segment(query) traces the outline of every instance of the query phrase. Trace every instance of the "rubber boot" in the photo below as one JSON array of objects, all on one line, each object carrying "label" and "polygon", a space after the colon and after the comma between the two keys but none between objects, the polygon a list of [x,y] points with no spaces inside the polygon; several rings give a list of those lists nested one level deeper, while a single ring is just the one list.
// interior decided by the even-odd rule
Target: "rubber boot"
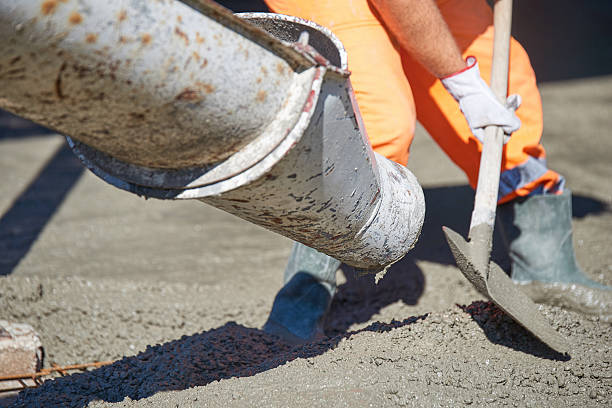
[{"label": "rubber boot", "polygon": [[611,288],[589,279],[580,268],[576,260],[572,241],[571,206],[571,192],[567,190],[562,195],[535,195],[525,198],[517,199],[510,203],[499,206],[497,213],[499,226],[508,251],[511,263],[511,277],[535,302],[550,304],[589,314],[598,315],[608,322],[612,316],[612,293]]},{"label": "rubber boot", "polygon": [[324,319],[336,290],[336,273],[340,265],[339,261],[304,245],[295,242],[284,275],[284,285],[275,297],[272,310],[263,329],[265,332],[276,335],[288,342],[298,344],[313,341],[324,337],[323,327]]}]

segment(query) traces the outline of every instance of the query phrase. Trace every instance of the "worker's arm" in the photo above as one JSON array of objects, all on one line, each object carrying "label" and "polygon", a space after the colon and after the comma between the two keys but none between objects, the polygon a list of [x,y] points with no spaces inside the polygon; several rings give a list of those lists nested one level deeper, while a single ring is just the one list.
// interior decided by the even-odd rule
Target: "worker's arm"
[{"label": "worker's arm", "polygon": [[369,0],[374,7],[397,42],[436,77],[441,79],[442,83],[448,91],[457,101],[475,137],[483,141],[485,127],[493,125],[501,126],[507,135],[519,129],[520,121],[513,111],[520,105],[520,97],[512,94],[508,100],[509,109],[499,103],[489,87],[481,78],[476,58],[468,58],[465,62],[456,43],[434,0]]},{"label": "worker's arm", "polygon": [[431,0],[370,0],[370,1],[397,42],[437,78],[442,78],[459,71],[466,67],[458,47],[436,4]]}]

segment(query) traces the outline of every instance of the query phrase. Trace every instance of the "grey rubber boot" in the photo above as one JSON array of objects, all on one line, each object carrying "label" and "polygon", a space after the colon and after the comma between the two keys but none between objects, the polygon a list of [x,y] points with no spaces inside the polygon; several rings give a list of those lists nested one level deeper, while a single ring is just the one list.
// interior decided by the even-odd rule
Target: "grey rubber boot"
[{"label": "grey rubber boot", "polygon": [[537,195],[515,200],[510,203],[499,206],[497,213],[499,226],[511,261],[511,276],[514,281],[520,284],[526,293],[536,302],[556,305],[583,312],[603,316],[606,320],[610,318],[612,295],[611,288],[589,279],[580,268],[575,257],[572,236],[572,223],[571,192],[567,190],[562,195]]},{"label": "grey rubber boot", "polygon": [[295,242],[284,275],[284,285],[275,297],[272,310],[263,329],[268,333],[276,335],[291,343],[303,343],[315,340],[324,336],[323,329],[323,322],[336,290],[336,273],[340,265],[339,261],[304,245]]}]

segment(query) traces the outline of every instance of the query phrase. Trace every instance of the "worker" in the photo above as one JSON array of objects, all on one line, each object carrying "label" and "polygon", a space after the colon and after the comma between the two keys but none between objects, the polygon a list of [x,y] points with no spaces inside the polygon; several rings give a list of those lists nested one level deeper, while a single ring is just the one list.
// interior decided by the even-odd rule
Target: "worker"
[{"label": "worker", "polygon": [[[571,195],[562,176],[547,168],[545,151],[541,143],[543,124],[541,101],[532,67],[525,51],[516,40],[511,38],[508,104],[504,106],[498,102],[487,84],[491,69],[493,41],[492,10],[484,0],[313,0],[265,0],[273,12],[305,18],[328,28],[341,40],[347,52],[352,85],[370,142],[375,151],[403,165],[407,164],[417,119],[449,157],[465,172],[472,187],[476,187],[484,127],[491,125],[501,126],[510,138],[504,147],[498,199],[498,219],[511,261],[511,278],[517,282],[537,284],[545,290],[566,290],[579,287],[586,290],[573,290],[574,308],[588,307],[593,300],[610,295],[609,288],[587,278],[576,262],[571,235]],[[336,273],[341,262],[296,242],[293,247],[284,277],[284,285],[277,295],[264,330],[296,343],[309,341],[323,336],[323,322],[336,289]]]}]

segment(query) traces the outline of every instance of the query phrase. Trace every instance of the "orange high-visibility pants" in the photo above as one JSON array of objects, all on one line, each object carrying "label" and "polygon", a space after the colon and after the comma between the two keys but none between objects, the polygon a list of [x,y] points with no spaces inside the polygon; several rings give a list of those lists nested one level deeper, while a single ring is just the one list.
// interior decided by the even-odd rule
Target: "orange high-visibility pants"
[{"label": "orange high-visibility pants", "polygon": [[[442,149],[466,174],[472,187],[476,186],[482,145],[472,134],[456,102],[439,81],[411,57],[408,53],[397,46],[376,16],[368,0],[265,0],[272,11],[311,20],[330,29],[346,47],[351,80],[370,142],[375,151],[401,164],[406,165],[417,119],[421,123]],[[546,167],[545,151],[540,142],[543,126],[541,101],[533,70],[526,52],[515,39],[511,39],[509,93],[521,95],[523,103],[516,113],[523,124],[504,147],[500,182],[499,203],[506,202],[518,196],[525,196],[535,193],[560,193],[564,183],[563,177]],[[488,82],[491,71],[493,39],[492,12],[485,0],[438,0],[438,5],[464,57],[475,56],[479,62],[481,75]]]}]

